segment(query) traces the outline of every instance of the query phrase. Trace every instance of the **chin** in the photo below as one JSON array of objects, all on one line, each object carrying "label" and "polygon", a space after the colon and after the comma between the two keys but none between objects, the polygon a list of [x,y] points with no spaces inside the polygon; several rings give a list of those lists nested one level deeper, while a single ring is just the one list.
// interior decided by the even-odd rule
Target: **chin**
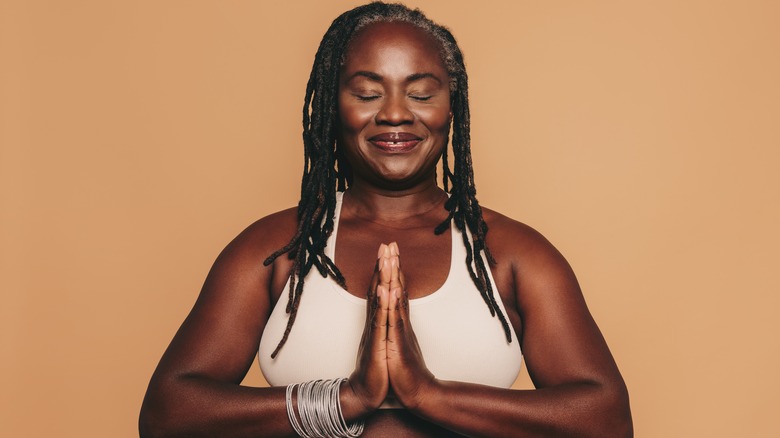
[{"label": "chin", "polygon": [[406,168],[398,168],[393,167],[389,168],[376,169],[375,178],[380,181],[384,181],[396,183],[401,183],[420,178],[419,177],[419,171]]},{"label": "chin", "polygon": [[429,175],[422,175],[421,173],[399,172],[384,172],[375,176],[374,179],[375,184],[380,187],[392,190],[406,190],[411,189],[428,181],[433,178],[433,174]]}]

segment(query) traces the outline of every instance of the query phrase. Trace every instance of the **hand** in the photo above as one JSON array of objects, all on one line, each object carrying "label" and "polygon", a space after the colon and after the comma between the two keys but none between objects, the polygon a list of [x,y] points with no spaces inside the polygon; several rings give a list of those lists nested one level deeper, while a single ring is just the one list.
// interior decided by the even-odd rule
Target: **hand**
[{"label": "hand", "polygon": [[426,395],[435,385],[436,379],[426,366],[409,318],[409,301],[404,282],[404,277],[400,267],[400,256],[397,244],[393,242],[389,246],[391,256],[390,261],[389,301],[387,337],[387,363],[391,388],[402,405],[408,409],[413,410],[423,401]]},{"label": "hand", "polygon": [[390,283],[391,279],[390,258],[390,250],[388,245],[380,245],[377,261],[367,295],[366,321],[358,352],[356,368],[348,379],[349,387],[360,402],[359,412],[361,416],[371,412],[379,407],[385,399],[389,390],[389,381],[387,365],[387,351],[386,346]]}]

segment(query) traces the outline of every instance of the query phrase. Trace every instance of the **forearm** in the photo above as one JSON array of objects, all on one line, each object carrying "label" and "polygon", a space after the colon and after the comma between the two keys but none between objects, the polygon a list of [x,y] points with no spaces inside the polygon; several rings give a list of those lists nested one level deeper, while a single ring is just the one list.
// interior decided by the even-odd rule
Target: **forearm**
[{"label": "forearm", "polygon": [[470,437],[551,437],[555,436],[570,437],[629,437],[633,435],[627,394],[622,384],[611,389],[594,383],[574,383],[534,390],[514,390],[457,382],[438,382],[428,396],[422,398],[420,405],[412,411],[417,415],[451,430]]},{"label": "forearm", "polygon": [[285,399],[285,388],[253,388],[196,377],[179,377],[157,383],[153,381],[142,406],[139,427],[141,437],[215,436],[230,437],[276,437],[293,436],[293,431],[287,419]]},{"label": "forearm", "polygon": [[[226,438],[237,437],[296,437],[288,418],[285,396],[286,387],[256,388],[242,386],[199,377],[181,377],[149,389],[141,410],[139,428],[141,437],[209,437],[218,436]],[[344,415],[348,422],[364,414],[358,401],[347,384],[342,383],[340,397]],[[297,398],[294,390],[292,402],[296,405]]]}]

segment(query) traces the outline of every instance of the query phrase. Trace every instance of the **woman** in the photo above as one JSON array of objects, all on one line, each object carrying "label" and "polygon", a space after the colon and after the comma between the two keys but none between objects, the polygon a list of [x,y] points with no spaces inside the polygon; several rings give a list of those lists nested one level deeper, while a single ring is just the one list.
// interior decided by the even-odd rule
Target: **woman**
[{"label": "woman", "polygon": [[[304,112],[305,165],[300,206],[262,218],[238,236],[218,257],[195,305],[163,357],[151,381],[141,412],[140,428],[142,436],[358,436],[576,436],[631,436],[632,428],[626,388],[602,336],[587,309],[572,270],[560,254],[534,230],[477,204],[470,159],[467,77],[460,51],[449,31],[402,5],[374,3],[348,11],[334,21],[320,44],[306,93]],[[258,349],[261,367],[272,388],[254,388],[239,386]],[[508,390],[520,370],[521,348],[537,390]],[[454,169],[450,170],[446,156],[451,127]],[[436,165],[441,160],[444,190],[436,185]]]}]

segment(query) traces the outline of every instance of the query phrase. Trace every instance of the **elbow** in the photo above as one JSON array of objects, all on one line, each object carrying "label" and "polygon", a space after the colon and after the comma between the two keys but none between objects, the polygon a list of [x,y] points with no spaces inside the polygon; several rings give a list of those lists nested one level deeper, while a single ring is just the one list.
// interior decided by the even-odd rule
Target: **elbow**
[{"label": "elbow", "polygon": [[603,388],[604,394],[602,408],[602,415],[598,415],[602,420],[598,432],[594,436],[603,437],[628,438],[633,438],[633,424],[630,407],[628,390],[622,382],[612,388]]},{"label": "elbow", "polygon": [[139,438],[160,438],[165,436],[164,430],[156,420],[151,412],[142,407],[139,417],[138,427],[139,431]]},{"label": "elbow", "polygon": [[177,415],[166,400],[164,396],[164,391],[156,391],[150,386],[143,401],[139,416],[138,426],[140,438],[168,438],[182,435],[180,428],[176,421]]},{"label": "elbow", "polygon": [[140,412],[138,425],[140,438],[162,438],[172,436],[171,429],[167,426],[164,415],[160,415],[159,409],[154,408],[155,403],[147,396],[144,401]]},{"label": "elbow", "polygon": [[185,436],[194,436],[185,432],[181,426],[174,421],[175,416],[168,415],[158,410],[147,407],[145,403],[140,412],[138,425],[140,438],[169,438]]},{"label": "elbow", "polygon": [[586,384],[588,388],[587,396],[578,400],[578,415],[571,417],[570,428],[561,436],[579,436],[591,438],[633,438],[633,425],[627,389],[621,378],[620,382],[590,382]]}]

